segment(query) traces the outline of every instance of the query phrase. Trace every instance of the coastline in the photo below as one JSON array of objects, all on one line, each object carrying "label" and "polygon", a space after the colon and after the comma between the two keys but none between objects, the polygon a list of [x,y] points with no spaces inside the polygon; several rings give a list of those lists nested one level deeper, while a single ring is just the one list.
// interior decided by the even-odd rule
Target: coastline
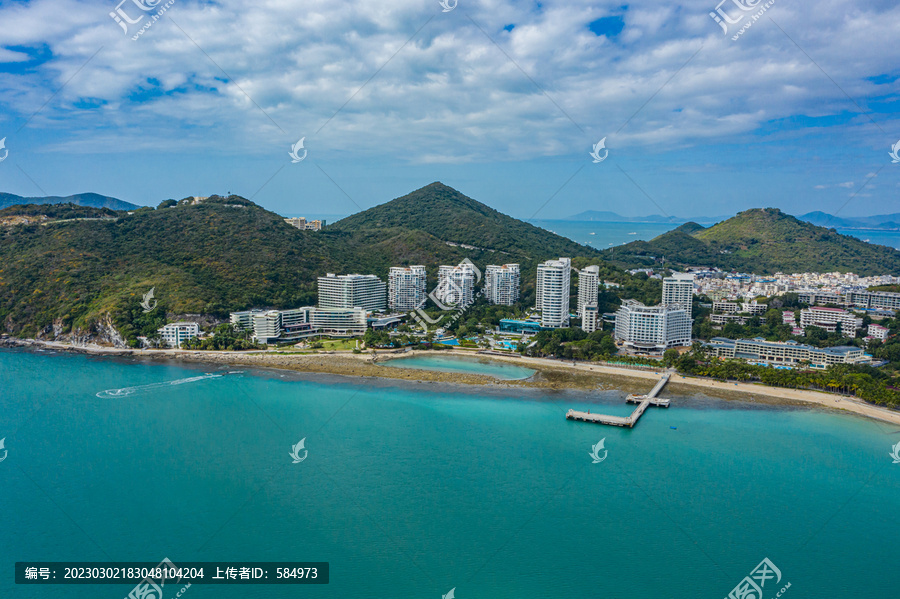
[{"label": "coastline", "polygon": [[[257,367],[306,373],[464,385],[474,385],[498,388],[565,389],[627,389],[629,393],[647,393],[658,380],[662,370],[646,370],[589,363],[575,363],[553,359],[478,353],[464,350],[448,349],[439,351],[415,350],[385,350],[379,353],[325,352],[254,351],[234,352],[171,349],[151,350],[125,349],[96,346],[76,346],[71,344],[27,339],[3,338],[0,347],[32,348],[80,353],[97,356],[126,357],[179,360],[196,363]],[[900,426],[900,412],[870,404],[854,398],[825,392],[765,386],[761,384],[725,382],[673,374],[666,389],[687,393],[700,389],[712,397],[728,400],[738,399],[778,405],[810,406],[837,410]],[[384,368],[378,362],[422,355],[464,357],[496,361],[535,369],[535,374],[526,379],[504,380],[485,375],[396,367]]]}]

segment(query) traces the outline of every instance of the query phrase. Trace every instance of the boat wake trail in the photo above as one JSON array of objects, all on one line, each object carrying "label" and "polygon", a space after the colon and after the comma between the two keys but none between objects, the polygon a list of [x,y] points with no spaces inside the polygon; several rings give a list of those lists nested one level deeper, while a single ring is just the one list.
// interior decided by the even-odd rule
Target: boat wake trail
[{"label": "boat wake trail", "polygon": [[171,381],[161,382],[116,389],[110,389],[98,392],[96,396],[100,398],[118,398],[130,396],[144,391],[172,386],[181,385],[225,376],[225,374],[206,373],[205,375],[184,378]]}]

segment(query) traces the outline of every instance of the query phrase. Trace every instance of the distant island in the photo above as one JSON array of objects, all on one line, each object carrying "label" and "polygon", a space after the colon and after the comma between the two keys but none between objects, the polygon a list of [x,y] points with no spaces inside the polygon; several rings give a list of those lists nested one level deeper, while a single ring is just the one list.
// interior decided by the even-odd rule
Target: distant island
[{"label": "distant island", "polygon": [[79,206],[98,208],[106,208],[114,210],[136,210],[141,206],[111,197],[93,193],[77,194],[63,197],[55,196],[33,197],[25,197],[13,194],[0,192],[0,209],[16,205],[22,205],[33,204],[37,205],[58,204],[72,204]]},{"label": "distant island", "polygon": [[[819,226],[830,228],[856,229],[867,230],[900,230],[900,213],[895,213],[861,217],[837,217],[821,211],[814,211],[795,217],[799,220]],[[705,216],[689,217],[667,216],[657,214],[644,216],[628,217],[609,211],[587,210],[560,220],[586,222],[672,223],[684,223],[691,222],[705,224],[713,224],[729,219],[728,215],[713,217]]]}]

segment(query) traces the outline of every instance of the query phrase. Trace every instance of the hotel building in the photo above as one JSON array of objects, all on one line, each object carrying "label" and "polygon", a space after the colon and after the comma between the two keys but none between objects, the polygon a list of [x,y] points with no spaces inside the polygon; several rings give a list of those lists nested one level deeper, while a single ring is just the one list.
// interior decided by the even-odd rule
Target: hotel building
[{"label": "hotel building", "polygon": [[599,315],[598,310],[598,305],[595,303],[589,303],[582,307],[581,316],[582,323],[581,327],[585,332],[590,333],[595,332],[598,328],[598,319]]},{"label": "hotel building", "polygon": [[476,276],[476,269],[474,265],[466,261],[454,266],[440,265],[438,276],[438,285],[434,292],[437,301],[443,304],[442,309],[448,309],[452,307],[464,307],[474,303]]},{"label": "hotel building", "polygon": [[691,319],[687,310],[681,303],[671,305],[647,306],[634,300],[625,300],[616,313],[615,324],[615,336],[623,345],[627,351],[642,353],[660,353],[670,348],[691,345]]},{"label": "hotel building", "polygon": [[793,341],[781,342],[770,342],[761,338],[736,340],[721,338],[713,338],[705,347],[719,358],[736,358],[773,366],[794,366],[808,361],[813,368],[824,369],[833,364],[854,364],[870,360],[862,349],[854,346],[843,346],[819,348]]},{"label": "hotel building", "polygon": [[694,274],[688,273],[673,273],[672,276],[663,279],[662,305],[667,306],[680,306],[684,307],[689,319],[692,314],[692,304],[694,285]]},{"label": "hotel building", "polygon": [[512,305],[519,299],[520,275],[520,269],[518,264],[506,264],[501,266],[497,265],[487,265],[485,273],[485,294],[489,303],[495,305]]},{"label": "hotel building", "polygon": [[420,307],[424,304],[427,298],[426,291],[426,270],[424,265],[416,265],[407,267],[391,267],[389,271],[388,284],[388,305],[391,310],[407,312]]},{"label": "hotel building", "polygon": [[387,305],[386,298],[387,285],[375,275],[350,274],[339,276],[329,272],[325,277],[318,277],[318,308],[333,308],[337,309],[360,308],[371,311],[384,311]]},{"label": "hotel building", "polygon": [[578,284],[577,307],[576,313],[579,318],[584,318],[583,311],[585,306],[593,304],[595,307],[598,302],[599,276],[599,266],[592,265],[578,272]]},{"label": "hotel building", "polygon": [[536,292],[536,309],[541,310],[541,326],[549,328],[556,328],[567,327],[569,323],[569,315],[571,258],[560,258],[556,260],[549,260],[538,265],[537,269]]},{"label": "hotel building", "polygon": [[837,324],[841,324],[841,332],[844,337],[855,337],[857,328],[862,326],[862,319],[843,309],[835,308],[814,306],[808,309],[802,310],[800,314],[800,327],[805,330],[807,327],[814,326],[822,328],[829,332],[835,332],[837,328]]},{"label": "hotel building", "polygon": [[181,344],[185,340],[199,336],[199,324],[192,322],[178,322],[168,324],[157,330],[168,347],[179,348]]}]

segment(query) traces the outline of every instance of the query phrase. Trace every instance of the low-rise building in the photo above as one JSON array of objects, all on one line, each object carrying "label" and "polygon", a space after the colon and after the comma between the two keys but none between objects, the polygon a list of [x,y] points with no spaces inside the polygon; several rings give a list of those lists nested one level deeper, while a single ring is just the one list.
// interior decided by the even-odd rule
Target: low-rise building
[{"label": "low-rise building", "polygon": [[773,366],[796,366],[807,361],[811,367],[822,369],[834,364],[855,364],[869,361],[863,350],[854,346],[843,346],[819,348],[794,341],[778,342],[767,341],[761,338],[736,340],[721,338],[714,338],[705,346],[712,354],[724,359],[735,358]]},{"label": "low-rise building", "polygon": [[326,220],[313,220],[307,221],[306,217],[295,217],[293,218],[284,218],[285,222],[298,229],[305,230],[320,231],[326,224]]},{"label": "low-rise building", "polygon": [[834,333],[837,329],[838,324],[841,328],[841,334],[845,337],[855,337],[857,328],[862,326],[862,319],[847,311],[839,308],[814,306],[801,311],[800,320],[800,326],[805,330],[812,325]]},{"label": "low-rise building", "polygon": [[167,346],[175,348],[180,347],[183,341],[199,336],[199,324],[192,322],[178,322],[166,324],[158,330],[158,332]]},{"label": "low-rise building", "polygon": [[869,324],[867,331],[868,337],[874,339],[878,340],[883,341],[887,339],[889,333],[889,329],[883,326],[876,324]]}]

